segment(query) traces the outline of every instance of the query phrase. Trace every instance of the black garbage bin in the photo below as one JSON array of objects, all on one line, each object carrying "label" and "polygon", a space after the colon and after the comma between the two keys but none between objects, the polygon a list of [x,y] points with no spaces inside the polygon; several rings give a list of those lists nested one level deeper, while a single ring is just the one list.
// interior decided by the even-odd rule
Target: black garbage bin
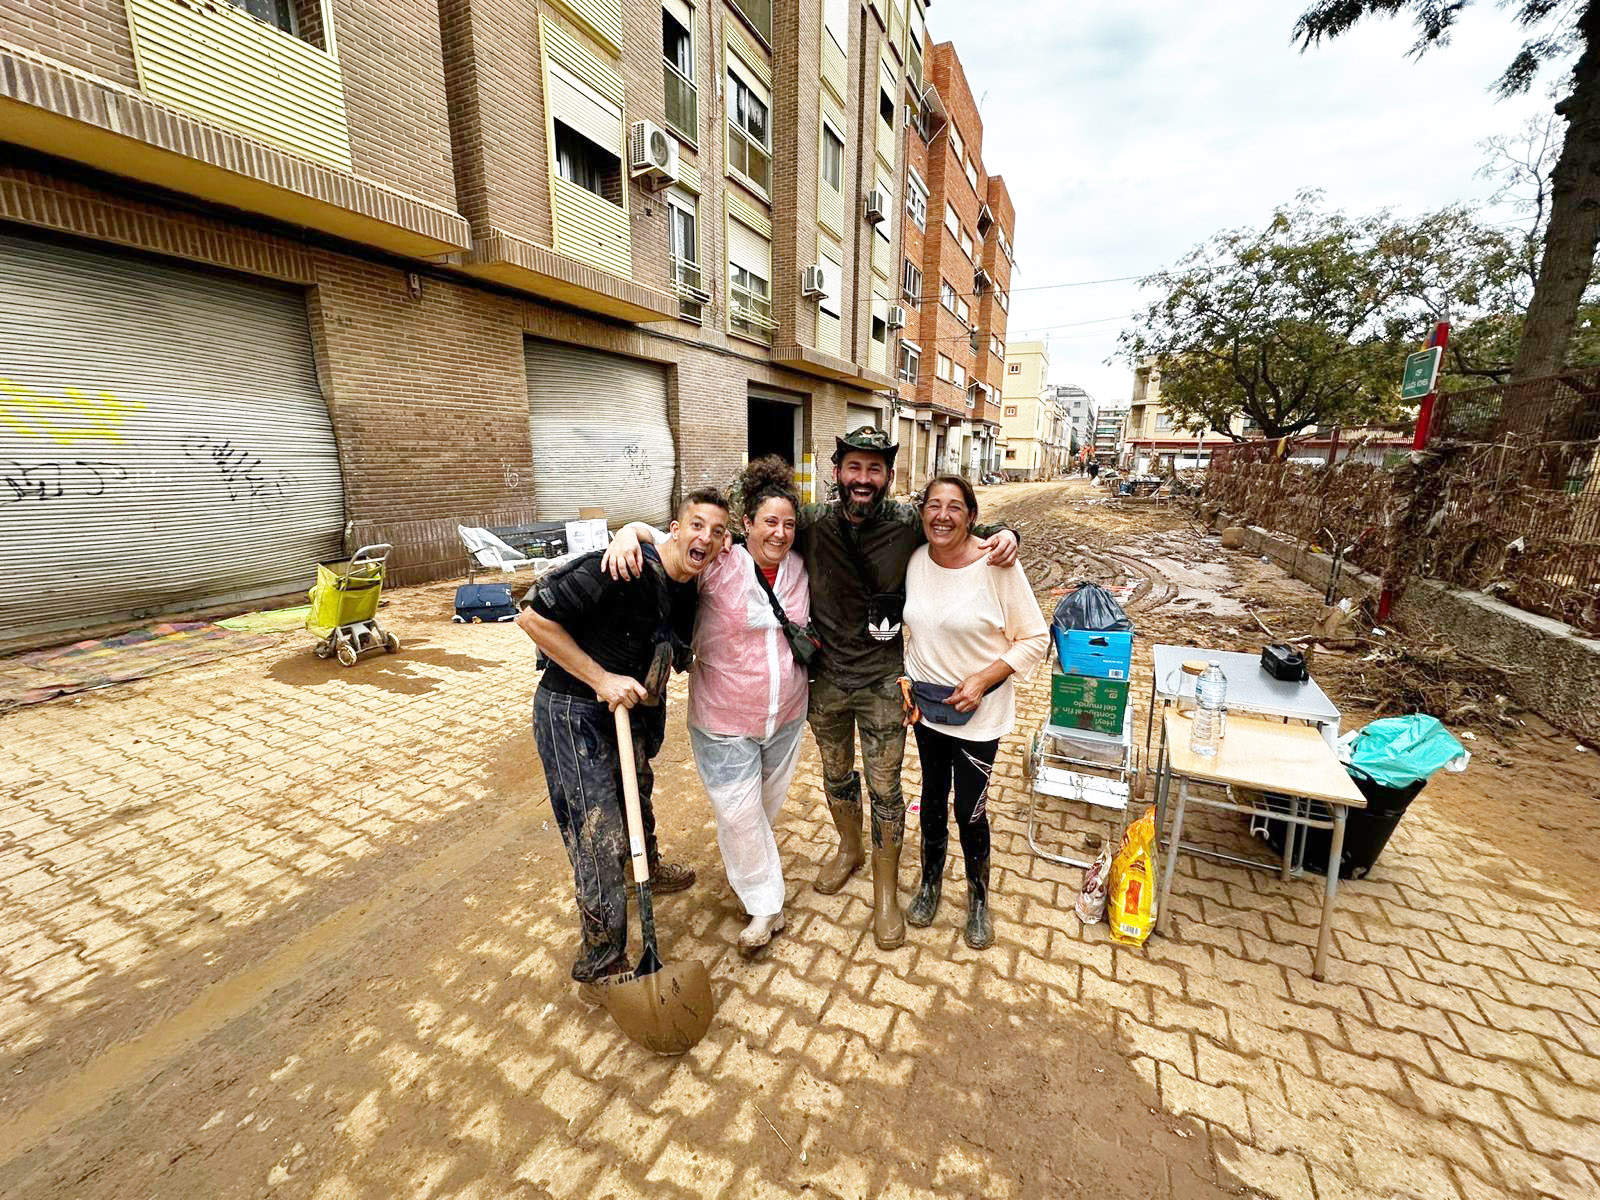
[{"label": "black garbage bin", "polygon": [[[1403,788],[1387,787],[1352,770],[1351,778],[1368,802],[1365,810],[1349,810],[1341,858],[1340,878],[1345,879],[1364,879],[1378,859],[1411,802],[1425,786],[1426,780],[1420,780]],[[1304,865],[1308,871],[1326,873],[1332,835],[1331,830],[1311,829],[1306,831]],[[1276,853],[1282,854],[1286,823],[1272,820],[1268,827],[1267,840]]]}]

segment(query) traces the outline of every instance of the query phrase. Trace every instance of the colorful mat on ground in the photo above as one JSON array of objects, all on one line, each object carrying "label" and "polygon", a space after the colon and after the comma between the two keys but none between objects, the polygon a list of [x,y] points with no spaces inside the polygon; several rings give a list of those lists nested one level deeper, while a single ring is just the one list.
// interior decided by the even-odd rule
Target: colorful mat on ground
[{"label": "colorful mat on ground", "polygon": [[232,630],[207,622],[175,622],[158,624],[109,637],[78,642],[71,645],[20,654],[0,662],[0,711],[117,683],[135,680],[278,644],[279,639],[267,634]]},{"label": "colorful mat on ground", "polygon": [[248,613],[218,621],[218,625],[229,630],[261,633],[282,632],[305,629],[310,606],[302,606]]}]

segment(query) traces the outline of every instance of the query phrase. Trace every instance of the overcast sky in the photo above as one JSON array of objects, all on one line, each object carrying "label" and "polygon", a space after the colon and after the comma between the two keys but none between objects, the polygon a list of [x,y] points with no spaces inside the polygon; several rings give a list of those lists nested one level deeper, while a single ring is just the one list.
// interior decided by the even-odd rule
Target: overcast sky
[{"label": "overcast sky", "polygon": [[[1482,202],[1494,188],[1474,175],[1482,161],[1481,138],[1516,132],[1530,114],[1548,111],[1548,70],[1528,96],[1497,102],[1488,89],[1521,45],[1521,34],[1495,4],[1482,0],[1463,14],[1451,44],[1414,61],[1404,54],[1416,37],[1410,22],[1371,18],[1352,33],[1302,54],[1289,42],[1298,0],[1116,0],[1107,4],[1059,0],[934,0],[928,18],[933,41],[953,40],[975,96],[982,98],[984,167],[1004,176],[1018,213],[1010,340],[1049,329],[1051,383],[1079,383],[1100,399],[1127,399],[1132,371],[1120,361],[1108,366],[1122,317],[1139,307],[1141,292],[1132,282],[1036,291],[1043,285],[1144,274],[1169,264],[1219,229],[1264,223],[1275,205],[1307,187],[1322,188],[1331,204],[1356,213],[1388,207],[1413,215],[1454,202]],[[1506,221],[1516,215],[1504,208],[1484,211],[1485,220]]]}]

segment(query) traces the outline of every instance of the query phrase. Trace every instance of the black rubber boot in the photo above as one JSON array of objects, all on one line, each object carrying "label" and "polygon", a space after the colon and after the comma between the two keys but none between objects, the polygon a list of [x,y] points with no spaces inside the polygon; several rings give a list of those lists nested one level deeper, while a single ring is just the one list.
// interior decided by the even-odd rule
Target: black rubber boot
[{"label": "black rubber boot", "polygon": [[988,903],[990,868],[989,855],[975,861],[970,857],[965,860],[968,886],[968,910],[964,939],[969,947],[979,950],[988,948],[994,942],[994,931]]},{"label": "black rubber boot", "polygon": [[922,869],[920,886],[916,895],[906,912],[906,920],[913,926],[926,927],[932,924],[940,902],[942,890],[942,877],[947,856],[948,834],[943,832],[935,837],[934,831],[924,828],[922,838]]}]

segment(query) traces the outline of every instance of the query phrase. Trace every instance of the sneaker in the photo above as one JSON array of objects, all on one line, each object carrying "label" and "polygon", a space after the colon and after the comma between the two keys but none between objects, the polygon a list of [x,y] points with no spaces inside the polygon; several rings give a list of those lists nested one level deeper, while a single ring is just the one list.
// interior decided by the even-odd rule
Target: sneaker
[{"label": "sneaker", "polygon": [[652,894],[668,894],[686,890],[696,882],[696,874],[693,869],[682,864],[662,862],[651,873],[650,883]]},{"label": "sneaker", "polygon": [[745,929],[738,935],[737,942],[740,951],[749,954],[768,944],[775,935],[783,930],[785,923],[784,915],[781,911],[776,915],[752,917]]}]

